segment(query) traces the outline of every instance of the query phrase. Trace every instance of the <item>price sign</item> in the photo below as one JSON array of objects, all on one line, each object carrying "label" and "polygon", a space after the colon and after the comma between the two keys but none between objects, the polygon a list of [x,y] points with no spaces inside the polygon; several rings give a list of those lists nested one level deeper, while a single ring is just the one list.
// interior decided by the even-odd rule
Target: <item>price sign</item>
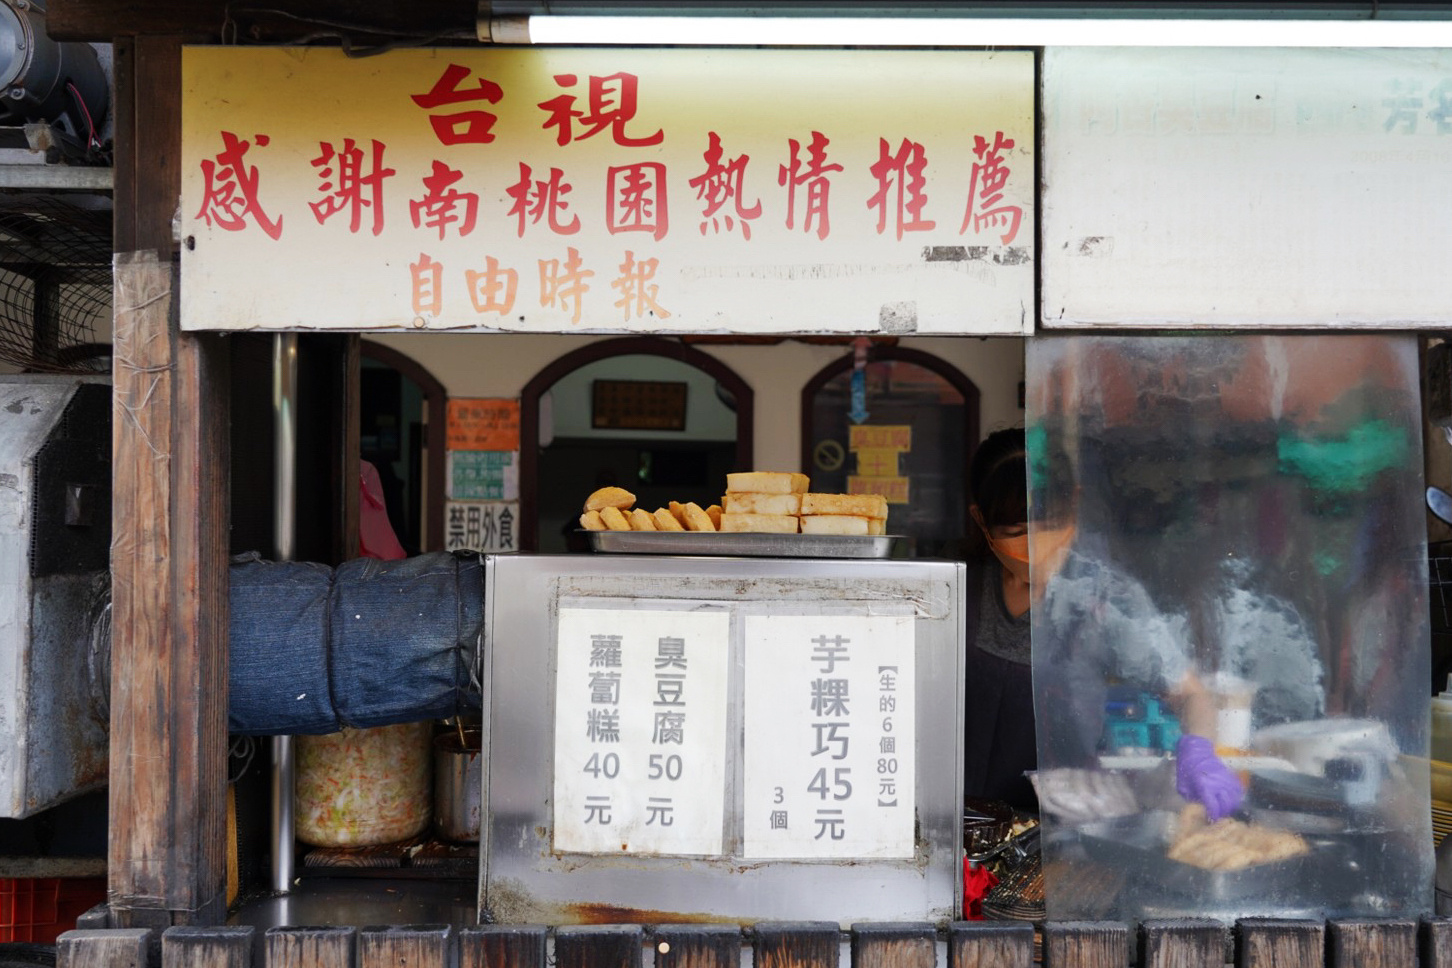
[{"label": "price sign", "polygon": [[914,854],[915,780],[914,627],[912,615],[746,616],[745,625],[744,855],[748,858],[911,858]]},{"label": "price sign", "polygon": [[730,620],[728,612],[561,607],[558,620],[554,776],[554,850],[565,852],[720,856],[723,852],[727,703],[727,660]]}]

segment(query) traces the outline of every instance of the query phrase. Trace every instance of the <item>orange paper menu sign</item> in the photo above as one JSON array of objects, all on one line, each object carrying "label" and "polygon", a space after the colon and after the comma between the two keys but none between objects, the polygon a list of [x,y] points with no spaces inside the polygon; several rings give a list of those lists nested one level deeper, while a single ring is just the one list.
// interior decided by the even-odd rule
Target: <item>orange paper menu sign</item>
[{"label": "orange paper menu sign", "polygon": [[520,446],[519,423],[520,416],[518,399],[465,398],[448,400],[447,409],[447,447],[451,450],[486,451],[517,451]]}]

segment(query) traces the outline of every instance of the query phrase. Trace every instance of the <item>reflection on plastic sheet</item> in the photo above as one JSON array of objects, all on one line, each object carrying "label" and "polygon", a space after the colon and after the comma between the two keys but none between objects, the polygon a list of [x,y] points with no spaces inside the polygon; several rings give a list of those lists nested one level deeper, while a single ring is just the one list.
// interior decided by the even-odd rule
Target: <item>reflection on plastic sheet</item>
[{"label": "reflection on plastic sheet", "polygon": [[1035,549],[1056,548],[1033,562],[1033,666],[1048,914],[1051,919],[1279,916],[1410,916],[1431,910],[1432,845],[1426,768],[1428,639],[1417,346],[1410,336],[1036,338],[1027,352],[1030,517]]}]

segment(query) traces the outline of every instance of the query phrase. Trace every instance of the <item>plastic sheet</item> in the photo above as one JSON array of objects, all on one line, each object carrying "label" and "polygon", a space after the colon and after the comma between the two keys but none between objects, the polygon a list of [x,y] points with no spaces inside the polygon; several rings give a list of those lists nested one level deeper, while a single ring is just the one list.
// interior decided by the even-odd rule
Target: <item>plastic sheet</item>
[{"label": "plastic sheet", "polygon": [[[1031,340],[1028,355],[1033,665],[1046,871],[1069,865],[1075,876],[1045,883],[1051,919],[1278,916],[1413,916],[1432,909],[1431,835],[1426,764],[1428,642],[1417,341],[1403,336],[1212,336],[1192,337],[1069,337]],[[1190,862],[1167,859],[1172,845],[1199,824],[1178,789],[1197,795],[1175,756],[1194,735],[1205,735],[1245,797],[1230,819],[1209,828],[1218,847],[1190,853]],[[1070,889],[1070,881],[1108,884],[1105,893]],[[1261,863],[1288,844],[1295,857]]]}]

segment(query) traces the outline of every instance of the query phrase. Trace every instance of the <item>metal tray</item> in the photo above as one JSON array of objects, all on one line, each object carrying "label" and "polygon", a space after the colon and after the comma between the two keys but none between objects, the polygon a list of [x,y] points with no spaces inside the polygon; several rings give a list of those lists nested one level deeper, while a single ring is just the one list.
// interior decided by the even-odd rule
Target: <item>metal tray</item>
[{"label": "metal tray", "polygon": [[1165,892],[1217,902],[1253,899],[1269,904],[1303,893],[1301,882],[1308,855],[1231,871],[1213,871],[1172,860],[1165,856],[1176,815],[1167,811],[1152,811],[1080,827],[1081,845],[1091,858],[1129,872],[1145,883]]},{"label": "metal tray", "polygon": [[744,532],[588,531],[594,551],[607,553],[731,557],[834,558],[888,558],[899,535],[869,536],[749,533]]}]

